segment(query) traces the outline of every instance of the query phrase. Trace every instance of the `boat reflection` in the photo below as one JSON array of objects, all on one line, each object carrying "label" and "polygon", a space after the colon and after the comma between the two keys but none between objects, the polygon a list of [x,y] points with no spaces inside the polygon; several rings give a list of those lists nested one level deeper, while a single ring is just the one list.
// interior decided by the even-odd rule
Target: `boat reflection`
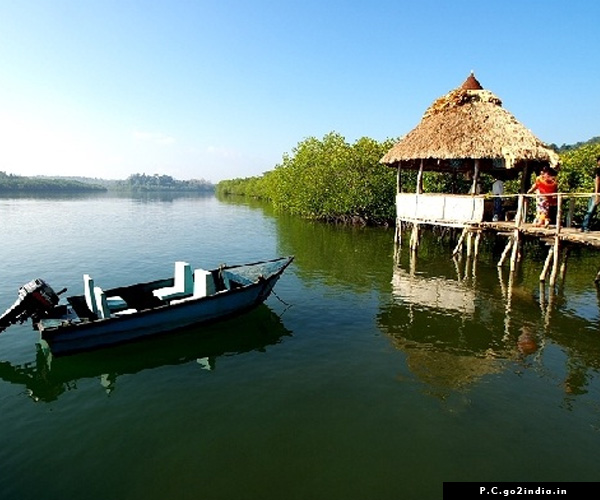
[{"label": "boat reflection", "polygon": [[37,344],[35,361],[17,366],[0,360],[0,379],[10,383],[24,386],[33,400],[47,402],[54,401],[63,393],[77,388],[77,381],[96,377],[107,392],[113,391],[119,375],[133,374],[169,365],[179,365],[196,362],[200,369],[215,370],[220,357],[264,350],[268,346],[278,344],[284,336],[290,336],[291,332],[285,328],[280,318],[265,304],[239,318],[235,318],[213,325],[190,328],[166,335],[117,346],[103,350],[77,354],[72,356],[54,357],[41,344]]}]

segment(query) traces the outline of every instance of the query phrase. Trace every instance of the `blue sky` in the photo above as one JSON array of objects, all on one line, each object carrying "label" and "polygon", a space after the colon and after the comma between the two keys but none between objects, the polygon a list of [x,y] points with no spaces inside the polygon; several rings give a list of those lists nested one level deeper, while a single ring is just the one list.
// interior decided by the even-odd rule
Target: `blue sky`
[{"label": "blue sky", "polygon": [[270,170],[303,139],[336,131],[352,143],[363,135],[380,141],[404,135],[417,125],[427,107],[437,98],[460,85],[472,69],[482,85],[502,99],[504,107],[543,141],[560,144],[584,141],[600,134],[600,3],[595,0],[379,1],[297,0],[148,0],[0,0],[0,171],[22,175],[77,175],[121,179],[133,173],[168,174],[180,179],[203,178],[211,181],[256,175]]}]

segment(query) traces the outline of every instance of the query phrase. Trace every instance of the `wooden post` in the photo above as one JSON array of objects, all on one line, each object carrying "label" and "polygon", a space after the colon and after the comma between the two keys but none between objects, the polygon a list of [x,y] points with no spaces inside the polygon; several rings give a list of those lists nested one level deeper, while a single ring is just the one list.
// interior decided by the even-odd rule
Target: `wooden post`
[{"label": "wooden post", "polygon": [[401,247],[402,239],[401,227],[402,223],[400,219],[398,217],[396,220],[395,236],[394,239],[395,244],[399,247]]},{"label": "wooden post", "polygon": [[516,265],[520,257],[520,229],[524,216],[523,211],[524,195],[520,194],[518,197],[518,203],[517,212],[515,218],[515,228],[513,234],[512,251],[511,255],[510,268],[511,272],[516,269]]},{"label": "wooden post", "polygon": [[518,230],[520,227],[524,218],[523,210],[524,208],[524,196],[525,195],[521,194],[518,197],[518,202],[517,211],[515,217],[515,226]]},{"label": "wooden post", "polygon": [[[527,193],[531,186],[531,165],[527,161],[521,175],[520,194]],[[529,203],[529,199],[525,198],[522,203],[523,219],[524,219],[527,212]]]},{"label": "wooden post", "polygon": [[420,165],[417,177],[416,194],[422,194],[423,192],[423,184],[422,180],[424,165],[424,161],[422,158],[420,161]]},{"label": "wooden post", "polygon": [[474,161],[473,174],[473,181],[471,189],[471,194],[476,195],[474,194],[478,194],[477,192],[477,188],[479,181],[479,159],[475,159]]},{"label": "wooden post", "polygon": [[529,162],[526,162],[525,166],[522,172],[521,182],[520,189],[520,193],[526,193],[529,189],[531,186],[531,171]]},{"label": "wooden post", "polygon": [[401,165],[399,162],[397,170],[397,193],[402,193],[403,191],[402,184],[402,180]]},{"label": "wooden post", "polygon": [[573,198],[569,198],[569,206],[565,222],[565,227],[572,227],[574,210],[575,210],[575,199]]},{"label": "wooden post", "polygon": [[464,228],[452,254],[454,256],[459,253],[462,249],[462,244],[468,228]]},{"label": "wooden post", "polygon": [[556,224],[556,234],[558,238],[558,236],[561,230],[562,226],[562,194],[558,194],[557,197],[557,203]]},{"label": "wooden post", "polygon": [[555,241],[553,247],[553,265],[551,274],[550,279],[550,286],[554,287],[559,268],[560,242],[559,235],[555,236]]}]

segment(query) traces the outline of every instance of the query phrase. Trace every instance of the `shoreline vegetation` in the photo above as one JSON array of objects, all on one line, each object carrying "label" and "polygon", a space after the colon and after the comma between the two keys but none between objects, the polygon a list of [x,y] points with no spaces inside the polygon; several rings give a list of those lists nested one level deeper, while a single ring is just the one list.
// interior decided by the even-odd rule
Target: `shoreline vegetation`
[{"label": "shoreline vegetation", "polygon": [[55,177],[37,176],[31,177],[19,176],[0,171],[0,194],[7,193],[91,193],[114,192],[132,192],[136,193],[145,192],[153,192],[162,193],[166,192],[209,193],[214,192],[215,186],[211,183],[202,179],[182,180],[177,180],[170,176],[156,174],[152,175],[140,174],[134,174],[123,180],[110,180],[81,177]]},{"label": "shoreline vegetation", "polygon": [[395,212],[394,203],[396,187],[396,172],[381,165],[379,161],[397,140],[391,139],[381,142],[365,137],[361,138],[350,144],[338,133],[332,132],[319,139],[311,137],[300,142],[290,154],[284,154],[281,164],[261,176],[221,181],[216,185],[216,194],[223,196],[241,196],[268,201],[277,211],[285,212],[305,218],[330,222],[360,225],[388,225],[394,221]]},{"label": "shoreline vegetation", "polygon": [[[332,132],[319,139],[312,137],[303,140],[288,154],[283,155],[282,162],[260,176],[223,180],[216,185],[216,193],[220,196],[235,196],[258,199],[270,203],[276,211],[283,212],[309,219],[338,223],[358,225],[394,225],[395,216],[396,170],[386,167],[378,162],[397,141],[392,139],[381,142],[365,137],[350,145],[339,133]],[[558,174],[559,192],[593,192],[594,171],[596,163],[596,157],[600,155],[600,137],[595,137],[587,141],[569,145],[549,145],[559,154],[561,166]],[[424,172],[423,177],[424,192],[467,192],[472,182],[467,179],[453,179],[449,175],[433,172]],[[416,184],[416,171],[402,171],[402,187],[404,192],[413,192]],[[493,179],[490,175],[482,174],[482,193],[490,193]],[[505,182],[505,194],[516,194],[519,188],[518,181]]]},{"label": "shoreline vegetation", "polygon": [[[224,180],[215,185],[202,179],[179,180],[167,175],[134,174],[123,180],[110,180],[82,177],[19,176],[0,171],[0,194],[99,193],[109,192],[124,193],[215,193],[219,196],[256,199],[270,204],[276,211],[319,221],[353,225],[394,226],[395,216],[396,171],[379,164],[380,159],[398,140],[390,139],[380,142],[365,136],[350,144],[339,133],[331,132],[321,139],[310,137],[298,143],[291,153],[285,153],[280,164],[259,176]],[[587,141],[569,145],[549,145],[559,154],[561,165],[558,177],[559,192],[593,192],[594,170],[597,158],[600,154],[600,135]],[[423,176],[424,192],[466,192],[470,185],[469,179],[452,180],[450,176],[434,172],[425,172]],[[416,184],[416,172],[403,170],[402,187],[404,192],[413,192]],[[492,177],[482,174],[482,193],[491,192]],[[509,180],[505,184],[505,194],[518,193],[518,182]]]}]

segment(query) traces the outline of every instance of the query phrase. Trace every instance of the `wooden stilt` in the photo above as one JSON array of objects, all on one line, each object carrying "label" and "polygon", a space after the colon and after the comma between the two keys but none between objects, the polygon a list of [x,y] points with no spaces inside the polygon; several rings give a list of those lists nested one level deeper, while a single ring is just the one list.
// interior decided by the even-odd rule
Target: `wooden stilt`
[{"label": "wooden stilt", "polygon": [[549,267],[553,257],[554,251],[553,247],[550,247],[549,251],[544,264],[542,272],[539,278],[541,282],[545,282],[548,272]]},{"label": "wooden stilt", "polygon": [[499,267],[501,267],[509,252],[512,247],[513,243],[513,241],[512,237],[509,237],[507,243],[499,261],[497,265]]},{"label": "wooden stilt", "polygon": [[554,287],[558,273],[559,267],[560,245],[559,246],[560,241],[558,236],[555,236],[555,242],[553,248],[553,264],[550,279],[550,287]]},{"label": "wooden stilt", "polygon": [[394,239],[394,257],[396,261],[398,261],[401,253],[402,237],[402,223],[400,219],[396,219],[396,225]]},{"label": "wooden stilt", "polygon": [[463,241],[467,232],[467,228],[464,228],[454,249],[452,255],[454,256],[458,254],[458,253],[462,251],[462,247]]}]

